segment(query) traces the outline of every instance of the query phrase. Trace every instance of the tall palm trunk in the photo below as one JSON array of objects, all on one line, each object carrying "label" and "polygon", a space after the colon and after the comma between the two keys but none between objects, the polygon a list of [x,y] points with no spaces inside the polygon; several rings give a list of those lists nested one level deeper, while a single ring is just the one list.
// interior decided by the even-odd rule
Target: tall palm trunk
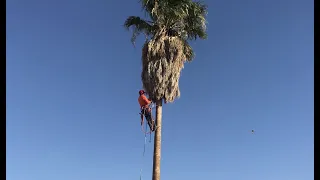
[{"label": "tall palm trunk", "polygon": [[156,128],[154,140],[154,145],[153,164],[153,171],[152,180],[160,180],[160,169],[161,151],[161,133],[162,115],[162,100],[158,100],[156,103]]}]

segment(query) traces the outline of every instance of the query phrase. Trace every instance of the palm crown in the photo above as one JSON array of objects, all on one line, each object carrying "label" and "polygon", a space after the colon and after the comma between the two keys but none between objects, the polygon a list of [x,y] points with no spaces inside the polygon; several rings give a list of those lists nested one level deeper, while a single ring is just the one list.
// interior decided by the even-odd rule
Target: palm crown
[{"label": "palm crown", "polygon": [[127,29],[132,28],[133,32],[131,40],[134,44],[136,39],[141,33],[145,35],[146,41],[143,48],[142,57],[143,68],[142,75],[142,80],[144,87],[149,94],[151,99],[156,100],[164,99],[167,101],[171,102],[180,95],[178,83],[183,64],[186,61],[191,61],[194,57],[194,53],[188,42],[189,40],[206,39],[206,22],[207,6],[201,2],[189,0],[141,0],[142,7],[146,15],[147,19],[143,19],[136,16],[131,16],[126,19],[124,25]]}]

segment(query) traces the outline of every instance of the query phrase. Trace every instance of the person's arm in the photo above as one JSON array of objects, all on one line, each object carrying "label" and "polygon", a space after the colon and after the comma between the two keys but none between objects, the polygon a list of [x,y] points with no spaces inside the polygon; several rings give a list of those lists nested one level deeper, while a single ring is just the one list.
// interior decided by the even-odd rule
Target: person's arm
[{"label": "person's arm", "polygon": [[142,96],[143,101],[147,103],[148,104],[152,103],[151,102],[146,96]]}]

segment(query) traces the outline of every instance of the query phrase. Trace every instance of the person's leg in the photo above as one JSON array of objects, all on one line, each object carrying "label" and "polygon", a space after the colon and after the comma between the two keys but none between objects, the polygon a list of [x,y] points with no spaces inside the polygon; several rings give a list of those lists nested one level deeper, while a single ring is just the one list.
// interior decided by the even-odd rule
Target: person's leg
[{"label": "person's leg", "polygon": [[156,128],[155,120],[152,116],[151,109],[150,110],[150,117],[152,124],[152,128],[154,132]]},{"label": "person's leg", "polygon": [[146,117],[145,115],[146,118],[151,131],[154,131],[154,123],[152,117],[151,110],[146,110],[145,113]]},{"label": "person's leg", "polygon": [[151,110],[151,108],[149,112],[150,118],[150,125],[149,125],[151,130],[154,131],[155,129],[155,122],[152,116]]}]

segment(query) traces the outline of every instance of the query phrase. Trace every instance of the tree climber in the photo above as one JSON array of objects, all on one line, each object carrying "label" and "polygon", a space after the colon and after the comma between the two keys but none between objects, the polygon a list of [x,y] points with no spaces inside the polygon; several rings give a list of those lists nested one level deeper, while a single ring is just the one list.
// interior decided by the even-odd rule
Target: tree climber
[{"label": "tree climber", "polygon": [[149,107],[152,102],[151,100],[146,97],[144,89],[139,91],[139,96],[138,101],[140,106],[141,114],[140,112],[141,118],[141,126],[143,123],[143,115],[144,115],[147,121],[151,131],[154,131],[155,129],[155,124],[153,118],[152,120],[151,108]]}]

